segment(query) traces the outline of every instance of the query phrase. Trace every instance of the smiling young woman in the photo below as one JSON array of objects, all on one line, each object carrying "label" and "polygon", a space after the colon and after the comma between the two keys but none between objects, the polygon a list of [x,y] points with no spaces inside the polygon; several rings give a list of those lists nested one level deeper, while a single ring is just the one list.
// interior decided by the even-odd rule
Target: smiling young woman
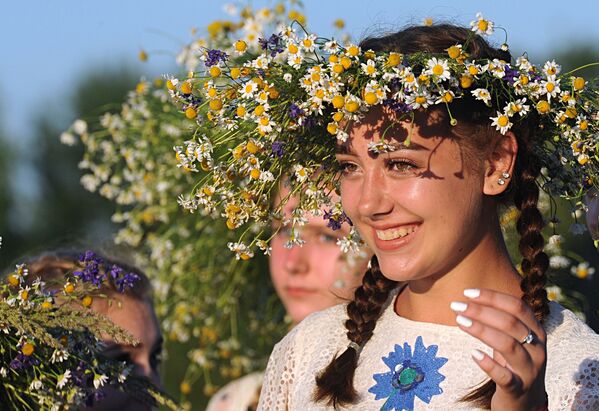
[{"label": "smiling young woman", "polygon": [[[375,255],[352,302],[308,317],[274,348],[268,367],[259,409],[268,410],[300,409],[321,410],[330,408],[360,410],[466,409],[527,410],[597,409],[599,405],[599,379],[596,372],[599,361],[599,337],[569,311],[548,300],[544,289],[548,259],[543,250],[543,218],[537,207],[540,166],[534,147],[541,144],[538,115],[533,113],[508,130],[499,114],[492,126],[488,119],[507,103],[498,97],[482,104],[474,92],[454,101],[447,97],[450,110],[427,107],[428,96],[423,92],[422,100],[413,100],[413,117],[398,120],[392,107],[372,107],[359,122],[352,123],[346,140],[340,139],[336,157],[341,169],[340,184],[342,207]],[[467,44],[470,60],[511,61],[507,51],[492,48],[484,39],[467,29],[449,25],[413,27],[385,37],[368,39],[359,46],[368,53],[393,52],[409,55],[421,52],[443,54],[457,44]],[[511,201],[521,211],[517,226],[520,236],[521,274],[509,259],[499,225],[498,206]],[[430,70],[441,79],[444,68],[439,63]],[[385,145],[385,150],[372,149]]]}]

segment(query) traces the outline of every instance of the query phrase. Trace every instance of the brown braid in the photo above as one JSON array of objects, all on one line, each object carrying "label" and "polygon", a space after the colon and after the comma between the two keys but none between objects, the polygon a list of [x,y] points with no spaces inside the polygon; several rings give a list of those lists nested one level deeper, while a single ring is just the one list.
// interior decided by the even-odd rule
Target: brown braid
[{"label": "brown braid", "polygon": [[[348,339],[363,347],[372,336],[377,320],[381,315],[389,294],[396,286],[398,282],[385,278],[379,268],[377,257],[373,255],[370,267],[364,275],[362,284],[355,292],[354,300],[347,305],[348,318],[345,323]],[[347,348],[342,354],[337,356],[316,379],[317,388],[314,394],[315,401],[322,401],[333,407],[354,403],[357,399],[357,393],[353,385],[353,380],[359,353],[353,348]]]},{"label": "brown braid", "polygon": [[[514,185],[513,200],[520,213],[516,226],[520,235],[519,248],[522,257],[521,266],[523,277],[521,281],[522,299],[532,308],[538,321],[542,321],[548,316],[549,308],[547,294],[545,289],[546,279],[546,273],[549,263],[548,256],[543,252],[544,240],[542,233],[544,222],[542,215],[538,208],[539,188],[536,183],[540,170],[534,157],[529,148],[530,143],[519,137],[519,149],[513,183]],[[462,402],[470,402],[484,409],[490,409],[492,397],[496,389],[495,381],[489,380],[462,398]],[[526,131],[522,130],[520,136],[527,135]]]}]

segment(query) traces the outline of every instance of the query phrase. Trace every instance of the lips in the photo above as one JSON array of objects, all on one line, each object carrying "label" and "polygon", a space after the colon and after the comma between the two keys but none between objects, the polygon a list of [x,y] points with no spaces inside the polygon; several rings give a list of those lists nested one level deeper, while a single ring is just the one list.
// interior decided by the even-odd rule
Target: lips
[{"label": "lips", "polygon": [[285,289],[287,294],[291,297],[295,297],[298,298],[308,296],[313,294],[316,293],[316,290],[302,287],[286,287]]},{"label": "lips", "polygon": [[376,246],[379,250],[386,251],[395,250],[404,246],[410,242],[414,238],[418,231],[420,224],[418,223],[413,223],[409,224],[405,224],[384,228],[373,228],[374,234],[374,241]]}]

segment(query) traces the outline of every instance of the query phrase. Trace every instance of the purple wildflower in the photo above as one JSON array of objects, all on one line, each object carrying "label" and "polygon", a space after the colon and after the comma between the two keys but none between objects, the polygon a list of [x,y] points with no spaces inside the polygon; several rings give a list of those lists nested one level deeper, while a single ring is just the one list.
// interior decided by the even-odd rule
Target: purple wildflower
[{"label": "purple wildflower", "polygon": [[413,111],[412,106],[404,102],[399,101],[395,99],[389,98],[384,100],[383,100],[382,104],[388,107],[394,111],[398,114],[403,114]]},{"label": "purple wildflower", "polygon": [[19,352],[16,357],[10,362],[10,368],[14,370],[21,370],[32,366],[36,366],[40,364],[40,360],[32,356],[27,356]]},{"label": "purple wildflower", "polygon": [[103,265],[103,260],[100,256],[99,258],[92,250],[88,250],[80,256],[79,260],[84,266],[82,270],[73,272],[73,276],[80,278],[84,282],[92,283],[98,287],[100,286],[106,277],[100,270],[102,263]]},{"label": "purple wildflower", "polygon": [[284,144],[283,142],[275,141],[272,143],[271,150],[272,148],[272,153],[279,158],[282,158],[284,154]]},{"label": "purple wildflower", "polygon": [[289,106],[289,116],[294,119],[304,114],[304,111],[297,105],[293,103]]},{"label": "purple wildflower", "polygon": [[268,39],[263,38],[259,38],[259,42],[261,49],[266,51],[270,51],[271,57],[275,57],[279,53],[283,52],[284,48],[282,46],[282,37],[276,34],[272,34]]},{"label": "purple wildflower", "polygon": [[228,59],[228,55],[224,52],[220,50],[214,49],[212,50],[208,50],[206,56],[205,65],[208,67],[218,64],[220,62],[224,62]]},{"label": "purple wildflower", "polygon": [[507,65],[503,79],[512,85],[513,85],[518,77],[519,77],[520,73],[518,70],[508,65]]},{"label": "purple wildflower", "polygon": [[135,283],[140,279],[139,275],[135,274],[136,273],[129,272],[120,277],[115,280],[115,284],[118,291],[122,293],[128,289],[134,287]]},{"label": "purple wildflower", "polygon": [[351,220],[344,211],[340,214],[334,213],[332,209],[324,213],[323,219],[328,220],[327,227],[328,227],[335,231],[341,229],[343,223],[346,222],[351,226],[353,226],[353,222]]}]

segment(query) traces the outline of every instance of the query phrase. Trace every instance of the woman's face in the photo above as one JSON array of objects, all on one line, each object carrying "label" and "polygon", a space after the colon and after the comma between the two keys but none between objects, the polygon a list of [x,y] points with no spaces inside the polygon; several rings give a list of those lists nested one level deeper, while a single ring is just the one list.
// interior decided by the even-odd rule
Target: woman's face
[{"label": "woman's face", "polygon": [[[414,123],[402,122],[391,125],[389,118],[379,109],[372,109],[362,122],[353,126],[347,143],[338,147],[337,159],[342,166],[341,193],[343,207],[366,242],[377,256],[382,271],[388,278],[399,281],[439,277],[456,266],[479,241],[487,206],[482,194],[484,181],[483,161],[478,165],[472,165],[473,160],[469,157],[467,169],[463,150],[454,139],[442,137],[442,127],[425,124],[433,119],[419,113]],[[385,140],[398,148],[394,151],[378,154],[369,151],[367,144],[378,141],[385,130]],[[409,134],[412,143],[407,147],[402,143]]]},{"label": "woman's face", "polygon": [[[162,337],[153,307],[149,300],[142,301],[125,295],[112,295],[112,303],[109,307],[106,299],[95,299],[92,308],[104,315],[115,324],[128,332],[139,344],[134,346],[118,343],[109,339],[104,340],[106,347],[103,352],[105,356],[119,361],[123,361],[133,366],[133,373],[146,377],[160,388],[159,366],[162,349]],[[98,411],[116,409],[138,411],[154,409],[151,405],[143,403],[132,396],[116,390],[109,388],[105,390],[106,397],[97,403],[94,407],[86,408]]]},{"label": "woman's face", "polygon": [[[340,230],[335,231],[327,227],[327,223],[322,216],[313,216],[308,218],[308,223],[300,228],[301,236],[306,244],[289,248],[284,246],[289,239],[289,231],[283,226],[271,242],[272,251],[269,261],[271,276],[276,290],[293,322],[298,323],[311,313],[339,304],[345,299],[351,299],[356,288],[361,282],[361,275],[366,267],[366,257],[359,258],[353,262],[341,251],[336,243],[337,239],[348,234],[349,228],[346,223]],[[290,216],[297,203],[297,199],[291,198],[283,208],[285,215]],[[290,191],[285,187],[281,187],[278,198],[285,198]]]}]

